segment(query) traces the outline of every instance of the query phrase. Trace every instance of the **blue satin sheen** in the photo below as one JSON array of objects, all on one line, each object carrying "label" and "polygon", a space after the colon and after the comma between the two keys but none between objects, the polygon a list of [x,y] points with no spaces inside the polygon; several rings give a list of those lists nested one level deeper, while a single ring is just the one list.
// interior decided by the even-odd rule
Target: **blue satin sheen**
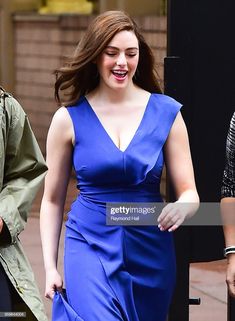
[{"label": "blue satin sheen", "polygon": [[[121,151],[113,142],[86,98],[82,97],[76,105],[67,108],[73,123],[75,135],[75,143],[73,155],[73,164],[78,181],[79,195],[72,205],[66,225],[64,267],[68,304],[82,321],[165,321],[175,283],[175,255],[172,234],[168,232],[161,232],[157,226],[106,226],[106,217],[105,206],[106,202],[162,202],[160,191],[160,183],[164,162],[163,147],[173,123],[181,105],[170,97],[160,94],[151,94],[142,119],[130,143],[125,151]],[[69,320],[76,320],[73,315]],[[53,321],[61,320],[54,317]]]},{"label": "blue satin sheen", "polygon": [[53,299],[52,314],[52,320],[61,321],[72,321],[70,320],[77,321],[83,321],[72,308],[68,303],[62,294],[56,291]]}]

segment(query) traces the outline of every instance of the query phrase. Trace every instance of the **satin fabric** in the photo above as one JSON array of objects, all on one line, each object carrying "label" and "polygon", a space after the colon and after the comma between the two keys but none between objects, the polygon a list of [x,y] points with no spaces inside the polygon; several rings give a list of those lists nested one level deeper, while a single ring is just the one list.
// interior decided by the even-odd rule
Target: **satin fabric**
[{"label": "satin fabric", "polygon": [[[167,96],[159,94],[151,94],[141,121],[133,137],[126,150],[121,151],[114,143],[86,98],[82,97],[76,105],[67,108],[73,123],[75,135],[75,143],[73,155],[73,165],[78,181],[79,195],[72,205],[66,224],[65,247],[65,280],[67,291],[68,303],[82,321],[165,321],[175,283],[175,255],[172,234],[168,232],[161,232],[157,226],[106,226],[106,213],[105,206],[106,202],[162,202],[160,191],[160,185],[162,170],[164,163],[163,147],[176,116],[181,106],[178,102]],[[77,320],[72,316],[70,320]]]},{"label": "satin fabric", "polygon": [[52,320],[63,321],[83,321],[72,308],[68,303],[66,299],[63,295],[62,293],[56,292],[53,299],[52,312]]}]

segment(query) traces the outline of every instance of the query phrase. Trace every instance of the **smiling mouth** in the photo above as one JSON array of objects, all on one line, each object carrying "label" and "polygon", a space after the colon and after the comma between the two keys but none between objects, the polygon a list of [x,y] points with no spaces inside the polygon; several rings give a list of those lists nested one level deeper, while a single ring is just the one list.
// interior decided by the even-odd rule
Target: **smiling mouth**
[{"label": "smiling mouth", "polygon": [[124,76],[126,76],[128,72],[126,71],[112,71],[112,74],[116,77],[121,79],[126,77]]}]

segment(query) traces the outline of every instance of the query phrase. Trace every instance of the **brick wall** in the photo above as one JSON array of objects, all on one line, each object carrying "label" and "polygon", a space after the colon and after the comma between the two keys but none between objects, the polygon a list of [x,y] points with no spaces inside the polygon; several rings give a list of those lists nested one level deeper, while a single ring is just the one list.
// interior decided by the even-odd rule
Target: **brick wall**
[{"label": "brick wall", "polygon": [[[57,107],[53,95],[54,77],[53,73],[54,69],[60,66],[64,55],[71,54],[84,32],[92,17],[88,16],[45,16],[34,14],[21,15],[17,13],[14,17],[15,43],[15,70],[16,84],[15,93],[27,112],[33,128],[43,153],[45,153],[45,141],[48,128],[53,114]],[[144,34],[147,41],[151,46],[154,52],[158,66],[159,74],[162,82],[163,76],[163,60],[166,53],[166,21],[165,17],[150,16],[136,18],[137,22],[142,28]]]}]

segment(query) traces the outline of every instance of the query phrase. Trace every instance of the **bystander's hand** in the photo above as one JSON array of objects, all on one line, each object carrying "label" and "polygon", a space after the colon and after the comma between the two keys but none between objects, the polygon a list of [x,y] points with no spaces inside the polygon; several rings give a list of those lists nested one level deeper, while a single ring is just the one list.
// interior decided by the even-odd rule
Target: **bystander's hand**
[{"label": "bystander's hand", "polygon": [[231,296],[235,298],[235,253],[234,253],[227,255],[227,273],[226,280],[228,287],[229,292]]},{"label": "bystander's hand", "polygon": [[3,225],[3,221],[1,217],[0,218],[0,234],[2,231]]}]

